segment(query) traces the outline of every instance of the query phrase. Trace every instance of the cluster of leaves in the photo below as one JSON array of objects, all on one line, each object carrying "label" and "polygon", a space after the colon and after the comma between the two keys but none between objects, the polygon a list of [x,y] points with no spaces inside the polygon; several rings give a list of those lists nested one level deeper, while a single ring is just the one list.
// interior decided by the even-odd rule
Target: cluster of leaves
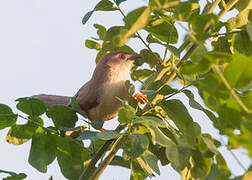
[{"label": "cluster of leaves", "polygon": [[[118,115],[118,121],[127,128],[122,132],[111,130],[99,131],[103,124],[102,120],[90,124],[95,130],[86,130],[84,126],[74,127],[78,119],[76,111],[85,118],[86,116],[73,98],[71,108],[58,105],[47,108],[43,102],[37,99],[29,98],[22,98],[18,99],[17,109],[26,114],[27,124],[16,124],[17,118],[22,116],[15,114],[7,105],[0,104],[0,129],[10,127],[6,139],[10,144],[19,145],[31,139],[32,143],[29,158],[29,163],[40,172],[46,172],[48,167],[56,158],[63,175],[69,179],[78,179],[84,169],[90,165],[96,154],[94,150],[98,149],[109,141],[116,140],[110,153],[117,145],[124,150],[122,156],[115,155],[109,165],[125,167],[131,169],[131,179],[143,179],[161,174],[158,164],[159,160],[162,166],[169,164],[179,173],[183,179],[230,179],[231,173],[224,158],[218,148],[224,145],[207,133],[203,133],[199,124],[194,121],[197,117],[192,117],[181,100],[171,98],[176,94],[181,93],[188,98],[190,107],[203,112],[213,123],[220,133],[228,137],[228,147],[232,149],[242,147],[248,150],[248,154],[252,159],[252,147],[249,141],[252,136],[252,93],[251,89],[252,81],[252,0],[241,1],[231,0],[209,2],[202,8],[197,0],[182,1],[178,0],[150,0],[147,6],[140,7],[125,15],[119,6],[126,0],[117,0],[113,2],[106,0],[101,0],[93,9],[84,16],[83,23],[84,25],[95,11],[120,11],[123,16],[124,26],[113,26],[107,29],[99,24],[94,24],[98,37],[86,41],[86,47],[97,50],[96,62],[98,63],[102,56],[110,51],[121,50],[133,53],[132,48],[125,44],[132,38],[137,38],[145,44],[146,48],[141,50],[141,58],[137,66],[133,67],[131,75],[132,80],[142,82],[141,89],[148,96],[148,104],[143,107],[132,97],[128,102],[122,101],[123,106]],[[183,44],[178,49],[174,44],[178,42],[179,35],[174,23],[179,21],[186,22],[189,30]],[[222,15],[234,8],[239,11],[238,15],[225,22],[218,21]],[[191,86],[196,88],[205,104],[200,104],[194,97],[193,93],[186,87]],[[42,117],[43,113],[52,120],[55,126],[51,127],[44,127]],[[150,45],[159,46],[164,49],[165,55],[161,58],[160,54],[151,50]],[[173,80],[181,82],[183,88],[176,89],[168,84]],[[134,95],[134,86],[127,81],[126,84],[129,94]],[[142,30],[149,34],[145,40],[139,35],[138,30]],[[249,168],[245,175],[238,178],[249,179],[252,173]],[[215,6],[219,6],[220,10],[218,15],[212,13]],[[85,148],[83,140],[91,140],[91,144]],[[207,40],[211,40],[211,47],[204,45]],[[91,174],[100,168],[93,167]],[[171,55],[166,55],[169,50]],[[147,66],[141,66],[144,62]],[[238,135],[233,132],[239,131]],[[174,125],[169,124],[171,120]],[[185,56],[181,57],[186,52]]]}]

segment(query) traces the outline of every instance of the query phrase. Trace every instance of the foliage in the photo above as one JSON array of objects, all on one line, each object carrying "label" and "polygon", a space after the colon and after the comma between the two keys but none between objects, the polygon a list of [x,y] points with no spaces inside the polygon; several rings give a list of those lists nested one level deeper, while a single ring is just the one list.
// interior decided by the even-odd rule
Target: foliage
[{"label": "foliage", "polygon": [[[107,164],[125,167],[131,169],[131,179],[143,179],[156,175],[160,175],[159,160],[163,166],[170,164],[180,174],[182,179],[229,179],[231,174],[226,162],[219,150],[220,147],[226,146],[207,133],[203,133],[199,124],[194,120],[198,117],[192,117],[188,110],[192,108],[201,111],[210,119],[214,126],[220,133],[228,137],[228,148],[233,149],[241,147],[248,151],[248,155],[252,158],[252,147],[250,143],[252,136],[252,33],[252,0],[239,1],[235,0],[207,2],[203,7],[197,0],[149,0],[148,4],[134,9],[125,15],[120,7],[120,3],[127,3],[127,0],[101,0],[92,10],[86,13],[82,21],[84,25],[95,11],[120,11],[122,16],[125,26],[114,26],[107,28],[100,24],[93,24],[97,32],[97,37],[86,41],[86,47],[97,50],[96,62],[98,62],[105,53],[115,50],[121,50],[133,53],[133,49],[126,43],[133,38],[138,38],[140,43],[144,44],[146,48],[140,50],[141,58],[137,66],[133,67],[131,75],[133,81],[141,81],[141,91],[147,94],[148,102],[144,107],[131,97],[128,102],[122,101],[123,107],[118,114],[118,120],[125,128],[123,132],[116,130],[99,131],[105,123],[101,120],[91,123],[94,130],[74,126],[80,116],[87,117],[73,98],[70,108],[58,105],[47,108],[41,100],[27,97],[18,99],[17,109],[24,113],[25,117],[15,113],[6,105],[0,103],[0,129],[10,128],[6,138],[7,142],[18,146],[32,139],[29,157],[29,163],[40,172],[46,172],[48,167],[56,158],[63,175],[68,179],[78,179],[84,170],[93,167],[86,178],[97,175]],[[187,25],[188,32],[181,46],[175,45],[180,38],[179,29],[174,23],[182,23]],[[101,147],[102,152],[110,151],[106,159],[96,168],[95,161],[100,152],[93,152]],[[235,7],[239,14],[225,22],[218,21],[222,16]],[[188,98],[190,107],[186,106],[181,100],[172,98],[175,94],[183,94]],[[54,127],[44,127],[42,118],[44,114],[52,120]],[[135,87],[128,80],[125,85],[130,95],[134,95]],[[5,179],[23,179],[26,175],[6,172],[13,176]],[[196,100],[190,87],[196,88],[203,102]],[[164,50],[164,56],[152,50],[151,46],[156,46]],[[181,89],[177,89],[168,83],[172,81],[180,82]],[[16,124],[18,117],[28,120],[26,124]],[[244,173],[243,179],[248,179],[251,175],[251,169]],[[137,31],[141,30],[147,34],[146,42]],[[123,156],[116,155],[116,151],[123,148]],[[82,143],[86,140],[91,140],[91,144],[86,146]],[[217,15],[212,11],[218,6],[220,11]],[[225,29],[225,33],[220,33],[220,29]],[[235,131],[239,131],[239,135],[235,135]],[[206,45],[207,40],[212,45]],[[76,111],[81,115],[78,117]],[[174,125],[169,124],[171,120]]]}]

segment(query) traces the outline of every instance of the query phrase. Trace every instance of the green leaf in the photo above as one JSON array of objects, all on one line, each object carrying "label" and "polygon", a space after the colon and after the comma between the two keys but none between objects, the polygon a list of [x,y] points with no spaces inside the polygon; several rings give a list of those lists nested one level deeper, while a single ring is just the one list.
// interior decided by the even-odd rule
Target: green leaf
[{"label": "green leaf", "polygon": [[170,100],[163,102],[161,106],[166,112],[170,119],[173,120],[173,121],[182,133],[184,133],[187,139],[188,143],[194,146],[196,145],[197,137],[200,135],[201,131],[199,125],[195,122],[193,122],[192,118],[188,112],[186,108],[182,102],[178,100],[174,99],[175,100]]},{"label": "green leaf", "polygon": [[151,169],[149,165],[144,161],[142,157],[138,157],[137,160],[139,164],[146,174],[148,174],[149,177],[152,177],[153,175],[151,171]]},{"label": "green leaf", "polygon": [[102,0],[95,6],[94,11],[114,11],[118,9],[112,5],[114,4],[108,0]]},{"label": "green leaf", "polygon": [[162,146],[166,146],[165,147],[171,143],[172,143],[172,139],[171,141],[170,137],[166,136],[159,128],[155,127],[153,127],[153,126],[149,128],[150,131],[152,136],[157,143]]},{"label": "green leaf", "polygon": [[97,33],[100,39],[103,40],[106,32],[106,28],[103,26],[99,24],[94,24],[93,26],[97,29]]},{"label": "green leaf", "polygon": [[[30,122],[26,123],[28,124],[22,125],[16,125],[12,126],[8,132],[7,136],[6,137],[6,141],[11,144],[16,145],[20,145],[26,142],[32,138],[32,137],[35,133],[38,128],[38,126]],[[43,120],[39,118],[38,119],[34,119],[34,121],[40,123],[42,126],[43,124]]]},{"label": "green leaf", "polygon": [[247,32],[245,31],[241,31],[240,33],[236,33],[233,38],[233,45],[234,49],[235,49],[240,53],[247,55],[247,56],[251,56],[252,54],[252,41],[251,43],[250,38]]},{"label": "green leaf", "polygon": [[142,154],[147,150],[149,145],[149,141],[147,137],[145,135],[141,134],[132,134],[127,137],[126,141],[123,145],[124,154],[131,158],[136,158],[140,156]]},{"label": "green leaf", "polygon": [[130,96],[132,96],[134,94],[135,90],[135,86],[131,83],[129,82],[131,81],[127,80],[125,82],[125,86],[127,91]]},{"label": "green leaf", "polygon": [[150,64],[149,65],[151,68],[160,63],[161,61],[162,63],[162,61],[158,53],[155,53],[147,49],[142,49],[140,53],[141,57],[138,62],[139,62],[139,65],[141,65],[144,63]]},{"label": "green leaf", "polygon": [[21,180],[26,178],[27,176],[27,175],[23,173],[18,173],[20,174],[16,174],[9,176],[8,176],[2,179],[5,180]]},{"label": "green leaf", "polygon": [[124,108],[121,109],[118,114],[118,121],[121,123],[129,123],[133,121],[133,119],[135,119],[136,118],[135,109],[132,107],[128,105],[124,105]]},{"label": "green leaf", "polygon": [[94,10],[87,12],[84,16],[82,20],[82,23],[85,24],[86,24],[86,23],[92,15],[94,12]]},{"label": "green leaf", "polygon": [[65,177],[70,180],[74,180],[78,179],[82,172],[84,167],[83,162],[83,153],[87,153],[84,150],[83,146],[80,146],[79,143],[82,144],[81,142],[77,143],[72,140],[66,138],[58,137],[57,138],[57,160],[60,167],[61,171],[64,176]]},{"label": "green leaf", "polygon": [[224,71],[224,75],[227,80],[231,86],[231,87],[236,88],[244,88],[249,86],[252,85],[252,59],[242,54],[236,53],[233,56],[233,61],[226,67]]},{"label": "green leaf", "polygon": [[92,141],[96,141],[100,139],[97,137],[97,135],[99,132],[87,130],[86,130],[82,132],[76,139],[81,141],[84,140],[88,139]]},{"label": "green leaf", "polygon": [[17,120],[17,115],[12,112],[11,108],[4,104],[0,104],[0,129],[3,129],[7,127],[11,126],[15,124]]},{"label": "green leaf", "polygon": [[193,158],[192,165],[193,166],[191,170],[191,176],[195,178],[196,179],[202,179],[207,176],[210,172],[212,163],[213,162],[212,158],[204,158],[199,152],[195,151],[193,151],[192,158]]},{"label": "green leaf", "polygon": [[75,112],[71,109],[63,105],[55,105],[51,107],[50,107],[46,114],[47,114],[48,117],[52,119],[54,124],[56,128],[59,128],[60,126],[69,127],[74,127],[76,122],[78,119],[78,118]]},{"label": "green leaf", "polygon": [[46,106],[44,102],[42,100],[34,98],[27,97],[21,98],[20,98],[15,101],[18,101],[17,107],[18,109],[26,114],[27,114],[32,117],[36,117],[41,115],[46,112]]},{"label": "green leaf", "polygon": [[193,108],[201,111],[205,113],[209,118],[211,120],[214,122],[216,121],[216,118],[214,114],[210,111],[202,107],[194,98],[194,96],[192,92],[188,90],[184,90],[182,91],[189,99],[189,105]]},{"label": "green leaf", "polygon": [[29,156],[29,160],[28,160],[31,165],[39,171],[44,173],[47,172],[47,165],[51,164],[54,160],[56,156],[56,147],[55,138],[56,136],[51,134],[47,134],[47,133],[43,131],[43,129],[39,127],[35,134],[34,134],[32,138],[32,142]]},{"label": "green leaf", "polygon": [[117,38],[116,42],[117,42],[119,47],[123,45],[128,41],[131,36],[135,34],[138,30],[143,28],[147,25],[150,15],[150,11],[151,13],[150,7],[141,7],[131,12],[124,18],[125,26],[127,29],[127,31],[118,35]]},{"label": "green leaf", "polygon": [[108,140],[115,139],[119,137],[120,137],[120,133],[116,132],[118,131],[110,130],[106,130],[101,132],[100,132],[96,135],[99,139],[104,140]]},{"label": "green leaf", "polygon": [[145,28],[145,30],[146,30],[158,39],[164,42],[169,43],[176,44],[178,39],[178,34],[176,29],[174,25],[165,21],[164,19],[156,17],[152,17],[152,18],[148,24]]},{"label": "green leaf", "polygon": [[90,49],[93,49],[100,50],[102,47],[100,44],[94,41],[90,40],[86,40],[85,42],[85,46]]},{"label": "green leaf", "polygon": [[141,156],[148,165],[149,165],[151,169],[155,171],[158,175],[160,175],[160,171],[158,165],[158,158],[151,152],[147,150],[147,151],[144,152]]},{"label": "green leaf", "polygon": [[141,69],[139,70],[134,71],[131,73],[131,77],[133,81],[140,80],[141,80],[149,76],[154,72],[148,69]]},{"label": "green leaf", "polygon": [[144,116],[137,118],[133,120],[133,124],[144,123],[146,123],[150,125],[148,126],[159,127],[166,127],[166,126],[163,120],[157,117],[153,116]]},{"label": "green leaf", "polygon": [[128,1],[126,0],[116,0],[115,2],[118,7],[122,2]]},{"label": "green leaf", "polygon": [[91,124],[92,127],[98,130],[99,130],[103,127],[104,121],[102,120],[95,120],[97,121],[93,121]]},{"label": "green leaf", "polygon": [[166,149],[166,153],[167,159],[171,162],[171,166],[176,170],[179,171],[183,170],[188,163],[189,163],[189,159],[191,154],[191,150],[185,147],[176,145],[176,144],[172,142],[168,144],[167,143]]},{"label": "green leaf", "polygon": [[252,23],[248,23],[246,26],[246,29],[248,34],[250,38],[251,43],[252,41]]},{"label": "green leaf", "polygon": [[70,103],[71,109],[72,109],[77,112],[85,118],[88,118],[87,113],[83,110],[81,108],[78,103],[76,99],[76,97],[72,97]]}]

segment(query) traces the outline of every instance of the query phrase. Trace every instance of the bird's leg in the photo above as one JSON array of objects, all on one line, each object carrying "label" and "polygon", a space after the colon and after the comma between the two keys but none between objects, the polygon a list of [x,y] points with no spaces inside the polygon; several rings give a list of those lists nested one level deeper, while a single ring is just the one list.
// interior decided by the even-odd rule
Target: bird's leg
[{"label": "bird's leg", "polygon": [[136,94],[132,97],[136,98],[136,100],[142,104],[146,104],[147,102],[147,96],[146,95],[137,93],[138,94]]}]

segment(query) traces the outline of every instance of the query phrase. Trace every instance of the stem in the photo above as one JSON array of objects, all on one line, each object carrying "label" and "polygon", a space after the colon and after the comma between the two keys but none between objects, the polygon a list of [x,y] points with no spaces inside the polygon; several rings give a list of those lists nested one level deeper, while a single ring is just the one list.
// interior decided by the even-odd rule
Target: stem
[{"label": "stem", "polygon": [[120,148],[122,143],[126,140],[126,137],[122,135],[123,136],[121,136],[116,140],[111,149],[110,152],[106,158],[96,170],[92,177],[91,176],[90,180],[98,180],[98,179],[105,169],[110,163],[113,159],[116,154]]},{"label": "stem", "polygon": [[212,5],[208,11],[208,12],[206,13],[211,14],[215,8],[220,2],[222,0],[216,0]]},{"label": "stem", "polygon": [[242,108],[242,109],[248,113],[252,113],[252,110],[248,109],[246,106],[238,96],[234,90],[231,86],[226,79],[217,65],[213,65],[213,68],[215,71],[219,76],[223,82],[224,84],[230,91],[236,101]]},{"label": "stem", "polygon": [[[91,161],[85,169],[82,174],[79,178],[79,180],[85,180],[89,177],[90,177],[93,171],[91,170],[95,169],[95,166],[96,164],[103,155],[104,154],[105,154],[109,147],[114,141],[115,140],[109,140],[105,142],[105,143],[99,150],[92,159]],[[119,125],[118,126],[116,129],[117,132],[119,132],[123,129],[124,129],[125,126]]]},{"label": "stem", "polygon": [[48,131],[58,134],[58,132],[50,128],[45,127],[39,123],[32,120],[23,116],[18,114],[18,117],[20,117],[38,126],[39,126]]}]

